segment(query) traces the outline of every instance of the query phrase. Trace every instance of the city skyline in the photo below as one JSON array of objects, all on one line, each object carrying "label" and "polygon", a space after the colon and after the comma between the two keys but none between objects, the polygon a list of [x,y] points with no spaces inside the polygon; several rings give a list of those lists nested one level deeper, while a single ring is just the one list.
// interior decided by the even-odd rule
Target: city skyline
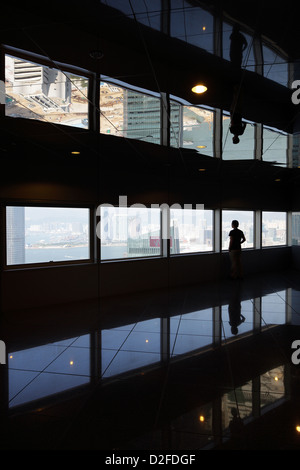
[{"label": "city skyline", "polygon": [[[89,209],[37,207],[19,207],[9,206],[6,213],[7,223],[6,237],[7,241],[7,265],[27,263],[26,255],[31,249],[32,257],[35,249],[40,250],[41,262],[52,261],[46,257],[57,256],[49,250],[47,256],[41,249],[71,249],[81,247],[85,248],[84,254],[79,252],[71,256],[89,258],[89,249],[91,241],[90,224],[90,213]],[[162,230],[160,209],[113,207],[101,207],[101,249],[106,251],[102,253],[102,259],[113,259],[121,257],[157,255],[161,255],[161,244]],[[170,209],[170,224],[171,254],[186,254],[195,252],[214,251],[214,243],[213,211],[207,210],[179,209]],[[262,222],[262,246],[274,246],[286,244],[286,213],[264,212]],[[240,221],[240,228],[244,231],[247,240],[242,248],[253,248],[254,226],[253,211],[223,211],[222,222],[222,250],[228,250],[229,234],[232,219],[237,217]],[[300,217],[293,217],[293,243],[299,240],[296,235]],[[116,250],[118,246],[127,248],[121,252]],[[68,258],[69,255],[60,253],[58,257]]]}]

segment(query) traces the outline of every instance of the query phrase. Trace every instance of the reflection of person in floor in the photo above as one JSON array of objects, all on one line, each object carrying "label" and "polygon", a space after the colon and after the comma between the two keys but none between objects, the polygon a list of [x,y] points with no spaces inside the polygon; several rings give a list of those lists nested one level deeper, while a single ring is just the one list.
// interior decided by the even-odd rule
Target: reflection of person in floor
[{"label": "reflection of person in floor", "polygon": [[241,258],[241,244],[245,242],[246,240],[244,233],[239,229],[238,230],[239,222],[236,220],[232,220],[232,229],[229,233],[230,240],[229,243],[229,254],[231,262],[231,276],[233,279],[242,278],[243,276]]},{"label": "reflection of person in floor", "polygon": [[246,49],[248,44],[246,39],[244,35],[240,32],[239,24],[235,24],[232,29],[232,32],[230,36],[230,59],[233,65],[238,68],[241,68],[243,55],[244,50]]},{"label": "reflection of person in floor", "polygon": [[231,410],[232,418],[229,425],[231,436],[234,439],[235,443],[239,445],[239,447],[241,446],[243,441],[242,441],[244,429],[244,424],[236,408],[232,407]]},{"label": "reflection of person in floor", "polygon": [[229,324],[231,327],[231,333],[235,336],[238,332],[238,326],[245,321],[245,317],[241,314],[241,308],[240,287],[240,283],[237,283],[234,289],[233,290],[230,300],[228,308],[229,318]]},{"label": "reflection of person in floor", "polygon": [[242,121],[243,96],[243,90],[241,86],[235,84],[232,104],[230,110],[230,132],[234,135],[232,140],[234,144],[238,144],[240,140],[239,136],[243,135],[246,127],[246,123]]}]

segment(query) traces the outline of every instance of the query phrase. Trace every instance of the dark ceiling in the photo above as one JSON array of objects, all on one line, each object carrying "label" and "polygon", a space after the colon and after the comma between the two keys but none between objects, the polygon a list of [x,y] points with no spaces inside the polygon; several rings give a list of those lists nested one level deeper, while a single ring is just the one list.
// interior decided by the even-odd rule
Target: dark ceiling
[{"label": "dark ceiling", "polygon": [[[5,4],[1,9],[2,23],[1,40],[2,44],[24,49],[46,57],[52,61],[71,64],[158,92],[169,92],[194,104],[206,104],[222,109],[229,110],[232,99],[233,87],[241,78],[229,62],[189,44],[161,33],[136,22],[132,15],[127,17],[119,11],[97,1],[63,2],[52,1],[47,8],[37,7],[34,1],[20,6]],[[288,2],[284,9],[278,2],[254,1],[218,1],[190,2],[196,6],[204,6],[213,12],[246,25],[255,32],[261,34],[286,52],[291,62],[298,58],[298,48],[299,30],[297,22],[299,17],[297,13],[300,9],[296,2]],[[289,132],[293,132],[293,124],[299,110],[291,101],[291,90],[252,72],[245,71],[242,78],[245,91],[244,115],[246,119],[266,124]],[[200,79],[208,83],[208,92],[200,99],[190,92],[191,86]],[[90,54],[93,50],[102,50],[103,56],[102,60],[93,59]]]},{"label": "dark ceiling", "polygon": [[[25,50],[46,57],[52,64],[70,64],[85,70],[119,79],[127,83],[158,92],[168,92],[193,104],[205,104],[228,111],[232,102],[233,87],[242,78],[230,62],[177,39],[168,36],[136,22],[132,15],[128,16],[98,1],[60,2],[55,0],[46,6],[33,2],[21,5],[5,3],[1,8],[2,27],[0,40],[2,45]],[[270,191],[280,199],[286,188],[299,182],[298,169],[281,168],[264,162],[254,161],[224,161],[208,157],[183,149],[166,149],[152,144],[109,137],[99,134],[95,135],[77,129],[49,126],[44,123],[23,121],[21,126],[18,119],[1,119],[2,140],[0,148],[6,170],[2,173],[10,174],[15,162],[8,157],[13,154],[20,163],[20,175],[30,171],[32,178],[40,181],[44,173],[44,161],[51,161],[59,153],[67,154],[74,142],[79,145],[83,158],[92,158],[97,151],[100,139],[102,150],[109,147],[112,140],[117,149],[113,159],[101,163],[111,171],[118,169],[121,179],[123,170],[130,168],[135,171],[160,173],[162,167],[171,163],[171,171],[181,184],[185,176],[187,188],[193,179],[198,189],[200,181],[207,188],[239,180],[241,187],[247,187],[251,194],[258,200],[257,188],[265,184],[278,185],[275,181],[278,177],[285,186],[279,193],[276,187]],[[285,8],[274,2],[258,1],[190,1],[191,5],[206,7],[226,20],[239,21],[243,25],[260,34],[287,54],[287,60],[292,62],[298,58],[300,4],[288,2]],[[291,102],[291,90],[250,71],[244,71],[242,76],[245,93],[244,118],[272,126],[292,133],[299,109]],[[190,90],[192,84],[200,79],[208,83],[208,92],[199,99]],[[29,168],[24,156],[26,148],[36,163]],[[103,52],[103,57],[99,60],[92,58],[90,52],[96,50]],[[48,160],[40,160],[40,150],[50,153]],[[82,177],[82,161],[78,159],[78,178]],[[67,175],[70,170],[69,162],[64,160]],[[199,168],[206,168],[206,173],[199,173]],[[36,148],[34,158],[32,148]],[[3,181],[7,178],[2,174]]]}]

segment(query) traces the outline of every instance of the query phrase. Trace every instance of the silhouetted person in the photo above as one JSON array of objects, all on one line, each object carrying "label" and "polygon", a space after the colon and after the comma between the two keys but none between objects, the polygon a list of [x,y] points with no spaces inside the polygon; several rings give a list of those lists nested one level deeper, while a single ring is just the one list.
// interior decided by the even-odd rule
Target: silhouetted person
[{"label": "silhouetted person", "polygon": [[235,24],[232,29],[232,32],[230,36],[231,43],[230,46],[230,59],[233,65],[238,68],[241,68],[243,56],[243,53],[246,48],[248,44],[246,39],[242,33],[240,31],[239,25]]},{"label": "silhouetted person", "polygon": [[229,425],[231,436],[234,440],[235,444],[239,447],[237,448],[243,448],[243,442],[244,424],[238,413],[238,410],[232,406],[231,410],[232,418]]},{"label": "silhouetted person", "polygon": [[230,126],[229,130],[233,135],[233,143],[235,144],[239,143],[239,136],[243,135],[246,127],[246,123],[242,121],[243,96],[243,89],[240,85],[235,85],[234,90],[233,99],[230,110]]},{"label": "silhouetted person", "polygon": [[243,275],[242,271],[241,256],[241,244],[245,242],[246,240],[244,233],[239,229],[238,230],[239,222],[236,220],[232,220],[232,229],[229,234],[230,239],[229,244],[229,252],[231,263],[231,277],[234,279],[240,278],[241,279]]},{"label": "silhouetted person", "polygon": [[245,321],[245,317],[241,314],[241,305],[240,290],[240,286],[238,282],[238,285],[233,290],[230,300],[228,308],[229,318],[229,324],[231,327],[231,333],[235,336],[238,332],[238,326]]},{"label": "silhouetted person", "polygon": [[231,116],[230,131],[233,135],[233,136],[232,140],[233,144],[238,144],[240,141],[239,136],[243,135],[244,131],[245,131],[246,123],[242,121],[242,116],[237,113],[235,113]]}]

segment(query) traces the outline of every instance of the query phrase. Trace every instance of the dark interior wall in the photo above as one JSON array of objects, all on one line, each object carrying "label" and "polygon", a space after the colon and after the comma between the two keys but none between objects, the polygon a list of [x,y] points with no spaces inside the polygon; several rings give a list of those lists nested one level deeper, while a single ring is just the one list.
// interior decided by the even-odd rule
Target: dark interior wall
[{"label": "dark interior wall", "polygon": [[[0,178],[0,202],[17,201],[44,203],[87,204],[95,206],[104,202],[118,205],[120,196],[127,195],[129,204],[140,203],[150,206],[152,204],[203,204],[207,208],[227,208],[253,210],[290,210],[295,197],[291,194],[290,175],[289,171],[275,169],[256,161],[223,161],[183,149],[177,149],[71,128],[49,125],[41,122],[22,119],[6,118],[2,123],[3,135],[0,152],[1,169]],[[275,182],[277,172],[280,173],[281,183]],[[75,156],[70,153],[74,150],[79,150],[81,154]],[[199,168],[206,170],[199,173]],[[294,181],[295,189],[296,194],[297,186]]]},{"label": "dark interior wall", "polygon": [[292,253],[293,267],[298,270],[300,269],[300,246],[292,246]]},{"label": "dark interior wall", "polygon": [[[106,203],[118,205],[120,196],[128,196],[128,205],[139,203],[149,206],[153,204],[194,204],[204,204],[204,208],[217,209],[272,210],[288,210],[291,205],[288,183],[275,184],[273,175],[262,173],[254,167],[254,163],[245,167],[237,162],[224,162],[191,153],[140,142],[109,136],[100,136],[88,131],[49,126],[39,122],[14,119],[6,119],[7,137],[2,140],[0,186],[0,203],[3,209],[9,203],[22,204],[61,205],[88,206],[95,209],[99,204]],[[93,299],[102,296],[109,296],[209,281],[228,277],[228,254],[208,253],[209,254],[177,256],[167,259],[128,260],[120,262],[107,262],[65,266],[15,270],[1,270],[1,305],[4,310],[32,307]],[[291,265],[291,247],[247,251],[243,253],[245,270],[247,274],[273,269],[282,269]],[[80,156],[71,156],[70,151],[76,149],[81,151]],[[205,172],[199,172],[199,165],[207,167]],[[2,248],[4,244],[4,230],[2,225]],[[2,249],[2,268],[4,262]]]},{"label": "dark interior wall", "polygon": [[[2,311],[40,307],[51,305],[79,302],[108,297],[160,289],[175,288],[196,284],[200,285],[212,281],[229,278],[229,261],[228,252],[219,254],[215,253],[195,255],[176,256],[168,259],[162,258],[135,260],[97,264],[40,268],[34,269],[12,270],[2,273],[1,288],[1,303]],[[243,251],[243,264],[245,276],[250,276],[254,274],[287,269],[292,266],[292,247],[277,247],[260,250]]]}]

